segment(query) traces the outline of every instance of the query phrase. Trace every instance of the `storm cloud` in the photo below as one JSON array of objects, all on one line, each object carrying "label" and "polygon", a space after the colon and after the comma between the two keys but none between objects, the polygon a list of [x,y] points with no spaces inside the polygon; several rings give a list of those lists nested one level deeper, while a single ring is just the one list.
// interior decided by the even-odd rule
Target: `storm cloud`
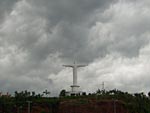
[{"label": "storm cloud", "polygon": [[96,90],[101,87],[101,82],[106,81],[106,89],[111,89],[115,88],[132,92],[141,92],[139,91],[147,92],[150,90],[149,77],[149,73],[150,62],[149,58],[150,54],[150,15],[149,17],[150,9],[150,2],[147,0],[139,1],[141,0],[134,0],[132,1],[126,0],[56,0],[0,0],[0,83],[1,87],[0,90],[5,92],[7,91],[12,93],[16,90],[34,90],[38,92],[41,92],[47,89],[51,91],[52,95],[57,95],[61,89],[65,89],[70,90],[69,86],[72,84],[72,70],[61,66],[64,64],[69,64],[75,61],[78,63],[88,64],[88,66],[82,69],[79,69],[79,74],[78,81],[81,86],[81,90],[91,92]]}]

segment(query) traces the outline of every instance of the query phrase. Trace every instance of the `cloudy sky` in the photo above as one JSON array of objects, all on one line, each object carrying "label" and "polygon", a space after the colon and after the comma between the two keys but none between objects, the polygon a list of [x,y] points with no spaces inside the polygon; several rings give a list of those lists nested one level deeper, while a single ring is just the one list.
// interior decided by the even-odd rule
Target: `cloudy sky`
[{"label": "cloudy sky", "polygon": [[105,81],[105,87],[107,90],[116,88],[124,91],[133,92],[144,92],[146,93],[150,91],[150,23],[150,0],[0,0],[0,91],[13,93],[16,90],[20,91],[26,89],[31,91],[42,92],[47,88],[51,93],[51,95],[58,95],[61,89],[70,90],[70,86],[72,83],[72,71],[70,68],[66,68],[61,65],[66,64],[71,64],[75,61],[82,64],[88,64],[88,66],[84,68],[80,68],[78,71],[78,82],[82,91],[93,92],[102,87],[102,82]]}]

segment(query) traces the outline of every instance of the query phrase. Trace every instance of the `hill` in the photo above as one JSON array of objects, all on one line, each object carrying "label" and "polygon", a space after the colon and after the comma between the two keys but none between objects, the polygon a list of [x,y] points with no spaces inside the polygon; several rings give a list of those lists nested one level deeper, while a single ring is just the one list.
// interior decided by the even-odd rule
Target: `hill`
[{"label": "hill", "polygon": [[117,90],[103,91],[97,90],[96,93],[86,95],[74,96],[65,96],[57,98],[55,97],[43,97],[40,95],[29,95],[29,92],[25,91],[17,93],[15,93],[15,97],[9,97],[1,96],[0,99],[0,113],[28,113],[28,106],[29,108],[27,101],[32,101],[31,105],[30,106],[31,113],[150,113],[150,98],[143,93],[139,93],[131,94]]}]

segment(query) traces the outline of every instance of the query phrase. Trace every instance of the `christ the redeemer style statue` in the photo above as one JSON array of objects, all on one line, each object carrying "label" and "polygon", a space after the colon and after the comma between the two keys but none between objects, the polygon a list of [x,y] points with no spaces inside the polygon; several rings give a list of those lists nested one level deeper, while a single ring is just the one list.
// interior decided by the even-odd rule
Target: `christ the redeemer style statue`
[{"label": "christ the redeemer style statue", "polygon": [[75,61],[73,65],[62,65],[66,67],[71,67],[73,70],[73,85],[71,86],[72,90],[71,94],[72,93],[73,94],[77,94],[78,92],[78,87],[81,87],[77,85],[77,68],[84,67],[88,65],[81,65],[75,63]]}]

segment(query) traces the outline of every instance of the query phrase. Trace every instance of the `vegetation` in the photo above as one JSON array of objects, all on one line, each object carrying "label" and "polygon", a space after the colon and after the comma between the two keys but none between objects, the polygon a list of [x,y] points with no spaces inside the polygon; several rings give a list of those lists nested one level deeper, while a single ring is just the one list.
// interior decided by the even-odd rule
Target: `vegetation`
[{"label": "vegetation", "polygon": [[[17,113],[18,110],[24,109],[28,107],[28,105],[27,101],[32,101],[31,106],[31,110],[32,108],[32,106],[38,105],[43,106],[47,106],[45,107],[49,108],[49,113],[57,113],[57,111],[59,104],[62,101],[73,100],[77,100],[79,101],[75,103],[78,105],[88,104],[88,99],[94,99],[98,101],[105,100],[121,101],[124,103],[124,107],[130,112],[128,113],[150,113],[150,91],[146,96],[144,93],[140,93],[130,94],[127,92],[123,92],[119,90],[114,89],[109,91],[101,90],[98,89],[96,92],[88,95],[84,94],[79,96],[66,96],[65,93],[67,91],[63,90],[60,93],[60,97],[47,97],[49,96],[43,97],[43,94],[36,94],[34,91],[32,92],[27,91],[27,90],[19,92],[16,91],[14,97],[8,96],[0,96],[0,113]],[[50,94],[47,90],[44,93]],[[41,111],[44,113],[47,111]]]},{"label": "vegetation", "polygon": [[[52,98],[48,97],[47,98],[47,94],[49,94],[49,93],[46,89],[46,97],[43,97],[43,94],[37,94],[33,91],[34,92],[30,92],[26,90],[24,91],[19,92],[15,91],[15,93],[14,97],[9,96],[5,95],[6,96],[0,96],[0,113],[23,113],[20,111],[26,110],[27,112],[28,104],[29,100],[31,103],[31,108],[32,110],[32,106],[43,106],[49,109],[49,113],[50,113],[55,110],[52,109],[56,109],[56,108],[58,105],[59,98],[51,97]],[[44,91],[43,93],[45,93]],[[45,112],[44,110],[43,112]],[[55,113],[54,111],[53,113]]]},{"label": "vegetation", "polygon": [[141,93],[130,94],[127,92],[123,92],[119,90],[114,89],[114,90],[107,91],[103,90],[96,90],[98,91],[94,94],[98,96],[95,98],[100,99],[112,99],[116,101],[119,100],[124,102],[125,106],[128,110],[131,113],[150,113],[150,92],[149,92],[147,97],[143,92]]},{"label": "vegetation", "polygon": [[128,113],[150,113],[150,92],[149,92],[147,97],[143,92],[141,93],[130,94],[127,92],[123,92],[119,90],[114,89],[114,90],[107,91],[98,89],[96,92],[91,94],[91,92],[89,95],[73,96],[66,96],[60,99],[63,101],[73,99],[78,100],[78,103],[76,104],[86,104],[89,102],[85,99],[94,99],[98,101],[106,100],[115,101],[120,101],[124,103],[124,107],[130,112]]},{"label": "vegetation", "polygon": [[65,97],[66,95],[66,90],[63,89],[60,93],[59,96],[61,97]]}]

